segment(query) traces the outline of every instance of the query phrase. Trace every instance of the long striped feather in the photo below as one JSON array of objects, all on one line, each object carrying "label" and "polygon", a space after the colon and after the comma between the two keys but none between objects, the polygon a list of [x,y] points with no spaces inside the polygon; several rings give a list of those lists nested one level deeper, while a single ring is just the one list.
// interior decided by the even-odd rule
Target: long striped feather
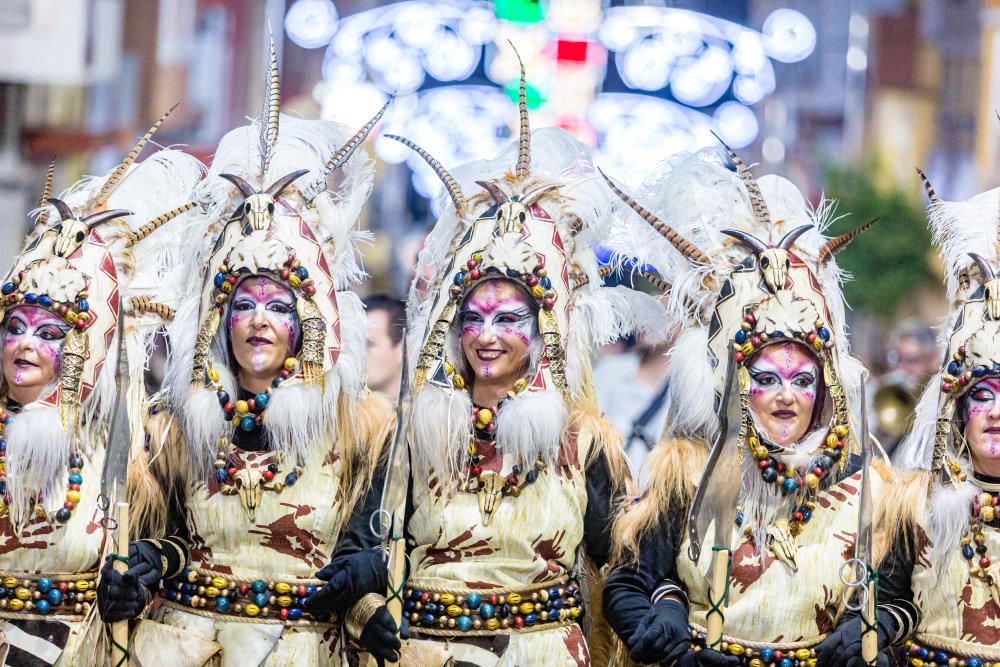
[{"label": "long striped feather", "polygon": [[56,160],[54,156],[48,166],[44,185],[37,204],[41,211],[36,219],[35,228],[44,227],[48,220],[49,211],[48,206],[48,200],[51,196],[55,170]]},{"label": "long striped feather", "polygon": [[95,204],[95,208],[103,205],[125,177],[129,169],[145,146],[157,132],[164,122],[180,103],[175,104],[154,123],[122,161],[108,177],[98,194]]},{"label": "long striped feather", "polygon": [[386,111],[393,100],[393,96],[390,97],[376,114],[346,143],[325,163],[323,172],[320,181],[321,191],[325,184],[326,177],[347,162],[356,150],[365,140],[372,129],[377,123]]},{"label": "long striped feather", "polygon": [[278,63],[273,35],[269,35],[269,65],[264,102],[260,120],[261,126],[260,144],[261,166],[261,179],[265,178],[269,167],[274,147],[277,143],[279,130],[280,92],[280,79]]},{"label": "long striped feather", "polygon": [[718,135],[713,133],[717,140],[721,143],[737,170],[737,174],[743,183],[750,198],[753,214],[758,223],[766,228],[770,221],[770,216],[767,205],[764,199],[759,186],[752,174],[749,166],[745,164],[738,154],[725,143]]},{"label": "long striped feather", "polygon": [[519,94],[518,108],[519,114],[519,142],[518,157],[515,174],[518,178],[528,176],[531,158],[530,151],[530,129],[526,97],[526,71],[522,60],[513,43],[509,42],[518,60],[520,69]]}]

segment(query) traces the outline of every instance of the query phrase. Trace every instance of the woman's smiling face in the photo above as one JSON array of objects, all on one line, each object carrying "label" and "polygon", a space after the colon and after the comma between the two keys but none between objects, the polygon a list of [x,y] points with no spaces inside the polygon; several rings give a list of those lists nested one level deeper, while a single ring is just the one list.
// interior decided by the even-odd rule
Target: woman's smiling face
[{"label": "woman's smiling face", "polygon": [[3,369],[9,396],[18,403],[25,404],[38,399],[43,389],[54,381],[59,373],[61,365],[61,348],[70,327],[63,319],[38,306],[19,306],[9,313],[4,323]]},{"label": "woman's smiling face", "polygon": [[748,366],[751,379],[750,406],[757,423],[771,441],[780,446],[789,446],[801,439],[807,432],[811,423],[817,398],[820,380],[818,365],[813,356],[797,343],[782,343],[766,346],[753,357]]},{"label": "woman's smiling face", "polygon": [[460,312],[462,350],[468,364],[476,378],[487,380],[492,383],[512,385],[527,372],[529,361],[529,347],[537,335],[537,318],[534,304],[525,292],[507,279],[495,279],[479,284],[467,295]]},{"label": "woman's smiling face", "polygon": [[232,295],[229,325],[231,347],[241,373],[259,377],[277,377],[285,360],[294,353],[301,333],[295,306],[295,297],[289,289],[263,276],[253,276],[243,280]]}]

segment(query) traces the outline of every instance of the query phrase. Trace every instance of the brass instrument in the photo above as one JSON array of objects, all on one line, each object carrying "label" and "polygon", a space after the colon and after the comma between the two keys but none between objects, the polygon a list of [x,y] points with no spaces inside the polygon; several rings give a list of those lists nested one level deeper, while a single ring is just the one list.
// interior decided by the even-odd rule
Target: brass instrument
[{"label": "brass instrument", "polygon": [[895,383],[880,386],[874,394],[872,400],[873,412],[875,416],[876,431],[888,441],[898,441],[906,434],[912,424],[914,411],[918,401],[918,395],[910,388],[903,384]]}]

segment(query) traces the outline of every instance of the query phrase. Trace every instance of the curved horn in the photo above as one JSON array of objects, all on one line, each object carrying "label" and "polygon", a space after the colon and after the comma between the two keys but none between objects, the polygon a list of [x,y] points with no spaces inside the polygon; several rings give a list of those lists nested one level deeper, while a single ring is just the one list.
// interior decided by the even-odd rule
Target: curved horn
[{"label": "curved horn", "polygon": [[937,194],[926,175],[918,166],[916,170],[922,182],[924,188],[931,203],[936,203],[940,200]]},{"label": "curved horn", "polygon": [[302,169],[290,173],[282,177],[272,184],[266,191],[269,194],[273,197],[279,196],[285,188],[286,188],[297,179],[310,171],[306,169]]},{"label": "curved horn", "polygon": [[138,230],[127,235],[126,247],[131,247],[154,232],[172,219],[194,208],[197,204],[194,202],[190,202],[181,206],[159,216],[142,226]]},{"label": "curved horn", "polygon": [[785,250],[789,250],[796,240],[804,233],[813,227],[812,225],[803,225],[789,231],[777,244],[777,248]]},{"label": "curved horn", "polygon": [[223,173],[218,176],[230,182],[237,187],[245,198],[258,194],[254,188],[242,178],[233,174]]},{"label": "curved horn", "polygon": [[614,193],[626,204],[631,208],[669,242],[683,255],[692,261],[704,264],[711,264],[711,259],[672,228],[664,223],[619,188],[603,171],[598,169],[602,176]]},{"label": "curved horn", "polygon": [[526,98],[526,74],[523,62],[512,41],[508,40],[518,60],[520,68],[519,97],[518,103],[519,117],[519,141],[518,158],[515,171],[516,177],[524,177],[528,175],[530,163],[530,129]]},{"label": "curved horn", "polygon": [[768,249],[768,246],[759,239],[752,235],[742,231],[728,229],[726,230],[721,230],[721,233],[737,239],[756,253],[762,252]]},{"label": "curved horn", "polygon": [[476,181],[476,183],[488,191],[493,198],[496,204],[502,204],[510,201],[508,196],[495,183],[488,181]]},{"label": "curved horn", "polygon": [[53,156],[47,169],[44,185],[37,204],[38,208],[42,209],[36,219],[35,225],[35,229],[44,226],[48,220],[49,211],[47,207],[48,201],[51,195],[55,169],[56,160]]},{"label": "curved horn", "polygon": [[[326,162],[321,179],[325,180],[327,176],[347,162],[356,150],[365,140],[371,130],[379,120],[388,108],[394,98],[393,94],[386,102],[376,114],[342,147]],[[323,184],[325,190],[325,182]]]},{"label": "curved horn", "polygon": [[62,221],[74,219],[76,217],[69,206],[62,200],[55,198],[49,198],[48,203],[56,207]]},{"label": "curved horn", "polygon": [[976,253],[968,253],[969,255],[975,262],[979,268],[984,282],[995,279],[995,274],[992,268],[984,258]]},{"label": "curved horn", "polygon": [[269,34],[269,63],[264,100],[260,119],[261,129],[259,140],[259,148],[261,159],[261,179],[265,176],[268,170],[274,147],[278,139],[280,102],[280,80],[278,62],[273,38],[273,34]]},{"label": "curved horn", "polygon": [[880,218],[875,218],[867,223],[849,232],[827,240],[819,250],[819,261],[822,263],[831,259],[853,241],[858,236],[873,226]]},{"label": "curved horn", "polygon": [[560,185],[562,184],[554,183],[544,185],[527,194],[520,200],[525,206],[529,208],[540,200],[545,195],[549,192],[562,186]]},{"label": "curved horn", "polygon": [[744,184],[750,198],[753,214],[758,223],[765,225],[770,224],[770,214],[758,184],[751,173],[750,169],[734,151],[713,131],[712,133],[724,148],[730,159],[736,167],[738,176]]},{"label": "curved horn", "polygon": [[422,157],[435,172],[446,188],[453,202],[457,214],[461,217],[465,215],[466,201],[459,185],[446,169],[441,164],[441,163],[423,149],[414,143],[404,138],[397,135],[385,134],[386,137],[397,141],[408,147]]},{"label": "curved horn", "polygon": [[151,127],[109,176],[102,187],[95,202],[95,206],[100,206],[107,202],[109,197],[125,177],[126,173],[144,147],[158,130],[165,120],[177,107],[179,103],[174,105]]},{"label": "curved horn", "polygon": [[117,209],[102,211],[88,216],[82,220],[87,226],[91,230],[104,223],[116,218],[133,214],[131,210]]}]

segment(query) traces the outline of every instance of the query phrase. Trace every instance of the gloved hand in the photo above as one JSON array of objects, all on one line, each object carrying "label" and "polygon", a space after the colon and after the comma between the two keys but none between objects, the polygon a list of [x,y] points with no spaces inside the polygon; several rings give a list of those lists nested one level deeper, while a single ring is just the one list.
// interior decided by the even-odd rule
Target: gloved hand
[{"label": "gloved hand", "polygon": [[740,663],[739,658],[735,656],[727,656],[717,651],[710,649],[702,649],[698,651],[689,651],[678,659],[675,664],[675,667],[738,667]]},{"label": "gloved hand", "polygon": [[392,662],[398,662],[402,643],[397,635],[397,626],[386,606],[379,607],[363,626],[359,642],[376,660],[377,664],[381,667],[386,659]]},{"label": "gloved hand", "polygon": [[[828,637],[815,647],[818,667],[846,667],[861,664],[862,623],[861,618],[855,615],[841,622]],[[889,667],[889,658],[880,652],[888,648],[892,639],[897,633],[896,623],[890,614],[880,614],[877,632],[879,653],[878,662],[879,667]]]},{"label": "gloved hand", "polygon": [[691,637],[688,622],[688,612],[686,606],[680,601],[668,598],[655,603],[640,621],[627,643],[631,660],[641,663],[670,663],[689,650]]},{"label": "gloved hand", "polygon": [[334,613],[341,617],[356,602],[367,593],[377,593],[384,594],[387,588],[387,574],[385,561],[375,550],[365,550],[348,555],[335,557],[331,563],[323,568],[316,574],[317,578],[328,583],[304,601],[303,606],[312,615],[321,618]]},{"label": "gloved hand", "polygon": [[129,566],[123,574],[114,570],[112,557],[108,558],[106,564],[102,567],[97,588],[97,598],[98,610],[103,621],[107,623],[126,620],[131,620],[140,616],[154,593],[158,590],[162,576],[160,550],[150,541],[136,541],[129,544]]}]

